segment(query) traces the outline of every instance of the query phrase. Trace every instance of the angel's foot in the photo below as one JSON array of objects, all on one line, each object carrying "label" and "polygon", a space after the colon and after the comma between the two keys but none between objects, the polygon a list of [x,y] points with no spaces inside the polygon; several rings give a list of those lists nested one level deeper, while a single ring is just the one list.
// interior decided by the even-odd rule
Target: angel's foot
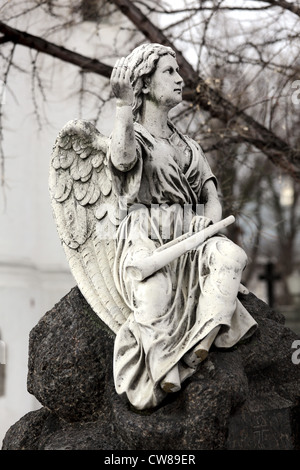
[{"label": "angel's foot", "polygon": [[190,352],[186,353],[183,357],[184,362],[190,367],[194,368],[195,367],[206,359],[208,355],[208,351],[205,349],[199,347],[197,348],[196,348]]},{"label": "angel's foot", "polygon": [[208,355],[208,351],[204,349],[199,349],[195,351],[195,354],[200,361],[200,362],[204,361],[207,357]]},{"label": "angel's foot", "polygon": [[178,366],[176,365],[168,372],[163,380],[162,380],[160,385],[163,391],[167,393],[173,393],[179,391],[181,388]]},{"label": "angel's foot", "polygon": [[247,295],[249,294],[249,290],[242,284],[240,283],[239,287],[238,292],[242,294]]},{"label": "angel's foot", "polygon": [[208,355],[208,352],[216,337],[220,329],[220,326],[217,326],[199,343],[190,351],[186,353],[183,357],[184,362],[190,367],[196,368],[195,367],[206,359]]},{"label": "angel's foot", "polygon": [[161,383],[161,387],[164,392],[167,393],[173,393],[179,391],[181,387],[179,386],[181,385],[172,384],[174,383],[162,381]]}]

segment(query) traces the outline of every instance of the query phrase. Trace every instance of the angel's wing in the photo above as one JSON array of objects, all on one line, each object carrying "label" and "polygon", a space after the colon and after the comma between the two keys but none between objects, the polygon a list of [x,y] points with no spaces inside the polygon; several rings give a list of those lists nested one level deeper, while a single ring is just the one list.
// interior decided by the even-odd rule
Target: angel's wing
[{"label": "angel's wing", "polygon": [[113,237],[119,223],[118,201],[112,189],[111,176],[108,168],[106,155],[108,144],[108,138],[102,135],[90,122],[82,120],[74,120],[67,123],[59,134],[53,149],[50,167],[49,187],[53,211],[59,235],[73,275],[81,292],[98,316],[116,333],[129,316],[130,311],[117,291],[113,277],[113,266],[115,254],[115,244]]}]

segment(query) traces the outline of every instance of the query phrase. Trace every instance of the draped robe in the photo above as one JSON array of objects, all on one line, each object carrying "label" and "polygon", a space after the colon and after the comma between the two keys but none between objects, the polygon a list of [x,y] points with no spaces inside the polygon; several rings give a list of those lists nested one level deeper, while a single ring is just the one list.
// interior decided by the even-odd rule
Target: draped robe
[{"label": "draped robe", "polygon": [[[176,370],[181,383],[195,372],[195,367],[186,364],[183,357],[217,326],[221,327],[214,344],[218,347],[227,348],[236,344],[239,340],[252,334],[257,324],[237,298],[237,293],[240,279],[236,274],[241,266],[222,249],[225,237],[218,235],[204,242],[200,247],[181,256],[143,281],[134,280],[128,274],[127,268],[138,257],[147,257],[158,247],[188,231],[191,218],[198,212],[202,188],[207,180],[216,181],[202,150],[196,142],[181,133],[169,122],[172,133],[170,139],[157,139],[139,124],[134,124],[137,147],[135,163],[129,171],[120,172],[110,162],[115,190],[120,196],[121,209],[127,211],[117,233],[114,275],[117,288],[132,312],[116,335],[114,351],[114,377],[117,393],[125,395],[138,410],[157,406],[166,395],[159,384],[170,370]],[[247,257],[241,249],[226,238],[230,253],[238,253],[238,259]]]}]

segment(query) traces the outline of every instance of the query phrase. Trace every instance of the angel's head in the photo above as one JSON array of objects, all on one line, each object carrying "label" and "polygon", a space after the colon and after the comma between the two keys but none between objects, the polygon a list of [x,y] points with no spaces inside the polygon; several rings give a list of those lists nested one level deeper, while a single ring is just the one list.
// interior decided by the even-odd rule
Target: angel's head
[{"label": "angel's head", "polygon": [[[150,84],[159,63],[162,64],[162,58],[165,63],[164,65],[166,70],[172,69],[177,77],[178,87],[177,92],[178,102],[181,102],[182,80],[178,72],[178,66],[176,60],[176,53],[169,47],[154,43],[147,44],[143,44],[134,49],[128,57],[128,65],[131,69],[131,76],[130,80],[133,87],[134,94],[133,111],[133,116],[136,121],[139,119],[145,97],[150,92]],[[158,83],[159,86],[164,83]],[[179,96],[179,89],[180,91],[180,99]]]}]

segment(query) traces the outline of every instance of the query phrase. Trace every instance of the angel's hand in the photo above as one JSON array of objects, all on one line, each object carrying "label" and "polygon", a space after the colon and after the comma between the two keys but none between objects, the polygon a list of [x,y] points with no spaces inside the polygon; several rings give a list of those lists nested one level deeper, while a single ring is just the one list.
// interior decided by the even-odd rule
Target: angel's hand
[{"label": "angel's hand", "polygon": [[112,90],[114,94],[117,99],[117,106],[131,106],[133,102],[134,95],[132,86],[130,82],[130,70],[128,66],[128,62],[126,58],[123,57],[117,61],[113,69],[110,81]]},{"label": "angel's hand", "polygon": [[210,225],[212,224],[212,220],[207,217],[203,216],[194,216],[191,221],[189,228],[189,232],[192,233],[196,233],[204,229]]}]

